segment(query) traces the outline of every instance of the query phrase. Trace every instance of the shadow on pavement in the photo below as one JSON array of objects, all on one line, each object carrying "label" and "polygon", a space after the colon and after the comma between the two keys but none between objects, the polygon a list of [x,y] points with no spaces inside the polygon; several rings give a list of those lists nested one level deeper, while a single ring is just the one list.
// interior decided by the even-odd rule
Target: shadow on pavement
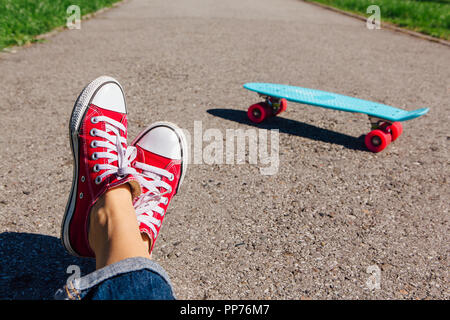
[{"label": "shadow on pavement", "polygon": [[301,122],[280,117],[274,117],[267,120],[260,124],[253,123],[248,119],[246,111],[229,109],[210,109],[206,112],[214,116],[244,124],[253,126],[269,130],[272,129],[279,129],[280,133],[285,133],[328,143],[341,145],[349,149],[369,152],[368,151],[364,143],[364,134],[357,138],[352,136],[321,128]]},{"label": "shadow on pavement", "polygon": [[89,259],[79,258],[69,255],[63,247],[59,238],[45,235],[25,233],[6,232],[0,234],[0,299],[53,299],[55,291],[64,285],[68,277],[74,274],[73,271],[67,274],[67,268],[71,265],[78,265],[81,277],[95,270],[95,259]]}]

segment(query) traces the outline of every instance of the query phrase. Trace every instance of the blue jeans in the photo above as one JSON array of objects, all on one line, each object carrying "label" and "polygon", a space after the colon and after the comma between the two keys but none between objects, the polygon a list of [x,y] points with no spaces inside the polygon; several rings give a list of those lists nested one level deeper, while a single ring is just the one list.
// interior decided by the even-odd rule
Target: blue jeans
[{"label": "blue jeans", "polygon": [[68,281],[66,285],[55,293],[55,299],[78,300],[84,299],[95,300],[173,300],[175,297],[169,278],[164,269],[152,260],[141,257],[136,257],[123,260],[100,269],[80,278]]}]

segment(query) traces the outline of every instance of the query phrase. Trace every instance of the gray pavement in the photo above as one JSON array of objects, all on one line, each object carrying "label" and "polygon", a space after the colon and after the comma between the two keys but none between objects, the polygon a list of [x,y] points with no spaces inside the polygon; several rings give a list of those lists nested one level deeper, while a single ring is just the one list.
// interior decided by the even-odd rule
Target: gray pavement
[{"label": "gray pavement", "polygon": [[[243,0],[235,1],[191,0],[130,0],[89,20],[83,21],[81,30],[67,30],[50,37],[47,41],[0,56],[0,289],[0,298],[51,298],[55,289],[64,283],[68,265],[79,264],[84,275],[93,269],[92,261],[68,256],[59,243],[60,225],[72,179],[72,162],[67,131],[69,118],[75,99],[86,83],[103,74],[117,78],[125,88],[129,114],[129,138],[133,137],[149,123],[160,120],[173,121],[193,134],[195,121],[201,121],[203,130],[216,127],[224,136],[227,129],[279,129],[279,169],[276,175],[260,175],[260,164],[191,164],[180,193],[174,198],[162,228],[153,256],[169,273],[179,299],[448,299],[449,241],[449,106],[450,52],[448,47],[388,30],[368,30],[361,21],[296,0]],[[289,103],[287,112],[258,127],[249,124],[245,117],[246,108],[260,99],[242,88],[243,83],[252,81],[282,83],[336,92],[412,110],[421,107],[430,107],[430,112],[424,117],[405,123],[403,136],[377,155],[364,150],[362,136],[369,131],[368,117]],[[370,267],[379,269],[380,288],[370,289],[367,284]]]}]

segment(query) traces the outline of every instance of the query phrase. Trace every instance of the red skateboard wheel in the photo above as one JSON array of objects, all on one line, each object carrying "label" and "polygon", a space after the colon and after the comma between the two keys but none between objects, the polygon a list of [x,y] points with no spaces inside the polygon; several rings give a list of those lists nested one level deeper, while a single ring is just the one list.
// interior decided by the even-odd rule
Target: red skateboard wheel
[{"label": "red skateboard wheel", "polygon": [[278,111],[276,112],[276,116],[277,115],[285,111],[286,111],[287,107],[287,100],[285,98],[281,98],[283,99],[280,99],[280,105]]},{"label": "red skateboard wheel", "polygon": [[269,111],[271,111],[263,104],[265,103],[256,103],[258,104],[251,105],[248,110],[247,115],[250,120],[251,121],[255,123],[260,123],[266,119],[269,115]]},{"label": "red skateboard wheel", "polygon": [[390,144],[391,140],[391,135],[379,129],[375,129],[368,133],[365,138],[365,143],[368,149],[371,151],[376,153],[381,151],[387,147]]},{"label": "red skateboard wheel", "polygon": [[395,141],[402,133],[403,130],[401,122],[394,122],[386,129],[388,129],[391,135],[391,141]]}]

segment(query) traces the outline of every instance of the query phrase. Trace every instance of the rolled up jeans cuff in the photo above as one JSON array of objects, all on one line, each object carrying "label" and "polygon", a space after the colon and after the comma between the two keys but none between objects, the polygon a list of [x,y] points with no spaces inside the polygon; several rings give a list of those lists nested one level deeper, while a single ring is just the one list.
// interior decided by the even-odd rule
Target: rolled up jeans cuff
[{"label": "rolled up jeans cuff", "polygon": [[88,294],[90,290],[99,285],[106,280],[111,279],[119,275],[141,270],[148,270],[160,276],[167,283],[171,290],[174,297],[175,297],[169,277],[165,270],[157,263],[147,258],[141,257],[135,257],[131,258],[125,259],[113,264],[111,264],[95,271],[85,276],[67,281],[66,285],[55,293],[55,299],[60,300],[81,300]]}]

